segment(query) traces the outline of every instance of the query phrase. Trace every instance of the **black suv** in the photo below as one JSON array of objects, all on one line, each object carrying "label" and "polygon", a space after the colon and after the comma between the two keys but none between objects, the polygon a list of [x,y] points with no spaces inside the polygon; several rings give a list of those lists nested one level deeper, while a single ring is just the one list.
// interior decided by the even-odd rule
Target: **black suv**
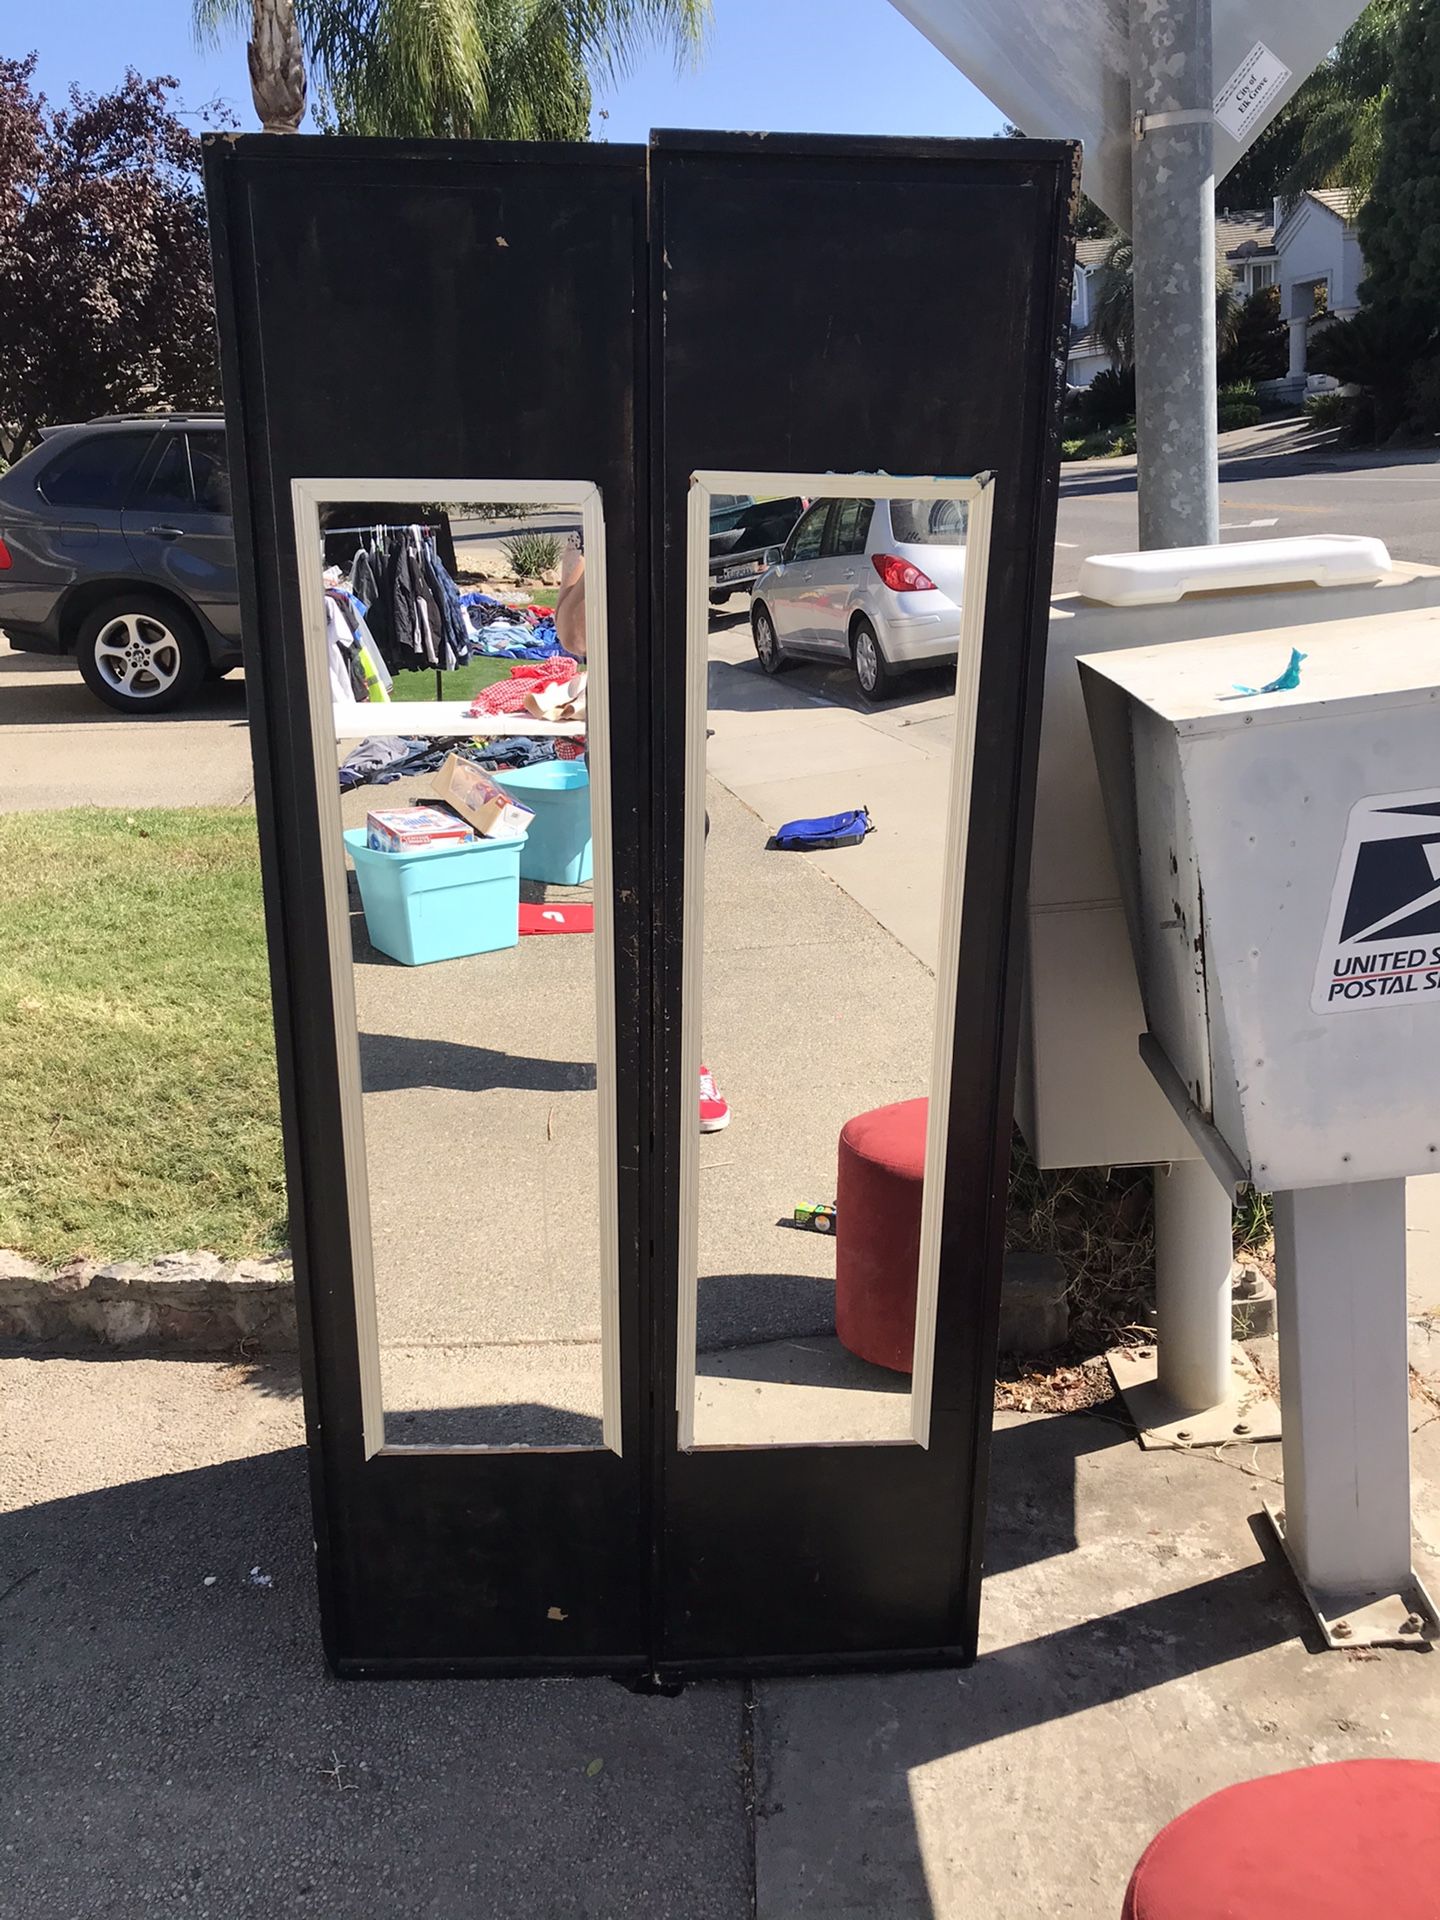
[{"label": "black suv", "polygon": [[238,595],[223,421],[219,414],[116,416],[47,430],[40,444],[0,477],[0,627],[15,649],[75,655],[80,674],[100,699],[128,714],[162,711],[191,698],[207,676],[219,676],[241,663]]}]

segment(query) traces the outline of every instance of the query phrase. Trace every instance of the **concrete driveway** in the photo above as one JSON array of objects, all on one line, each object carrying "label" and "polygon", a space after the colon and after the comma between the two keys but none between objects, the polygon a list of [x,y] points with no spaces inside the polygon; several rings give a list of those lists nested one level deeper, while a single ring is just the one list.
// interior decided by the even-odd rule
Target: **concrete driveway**
[{"label": "concrete driveway", "polygon": [[140,718],[124,716],[100,702],[83,683],[71,659],[16,652],[0,634],[0,812],[36,811],[80,805],[137,807],[248,803],[254,795],[242,673],[208,683],[199,699],[174,714]]}]

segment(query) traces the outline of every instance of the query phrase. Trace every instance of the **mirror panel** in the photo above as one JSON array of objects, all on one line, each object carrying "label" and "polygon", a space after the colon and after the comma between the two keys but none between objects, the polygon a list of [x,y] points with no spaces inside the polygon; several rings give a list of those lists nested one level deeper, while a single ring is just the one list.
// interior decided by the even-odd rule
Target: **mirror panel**
[{"label": "mirror panel", "polygon": [[614,1023],[610,936],[603,524],[598,493],[588,483],[308,481],[294,490],[340,1042],[367,1448],[619,1448],[614,1131]]},{"label": "mirror panel", "polygon": [[[907,1443],[926,1439],[945,1134],[927,1120],[946,1111],[989,515],[989,483],[871,476],[697,475],[690,499],[685,1036],[699,1097],[698,1131],[682,1146],[681,1343],[678,1363],[681,1446],[710,1447]],[[835,820],[810,837],[838,844],[792,851],[775,839],[787,822]]]}]

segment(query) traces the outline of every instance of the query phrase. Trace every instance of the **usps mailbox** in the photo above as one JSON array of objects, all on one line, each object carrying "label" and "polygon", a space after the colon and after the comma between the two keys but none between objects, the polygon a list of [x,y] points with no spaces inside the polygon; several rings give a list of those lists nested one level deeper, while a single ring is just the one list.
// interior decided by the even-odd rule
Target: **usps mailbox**
[{"label": "usps mailbox", "polygon": [[1440,608],[1088,656],[1079,663],[1145,1014],[1142,1057],[1191,1140],[1225,1182],[1275,1190],[1287,1506],[1274,1519],[1323,1627],[1337,1644],[1423,1638],[1436,1619],[1410,1565],[1403,1179],[1440,1168],[1440,674]]},{"label": "usps mailbox", "polygon": [[1382,543],[1372,538],[1333,537],[1242,542],[1180,554],[1169,551],[1093,556],[1083,564],[1080,590],[1052,600],[1028,907],[1028,958],[1015,1114],[1038,1165],[1045,1168],[1161,1162],[1198,1157],[1198,1150],[1140,1061],[1135,1044],[1145,1022],[1075,661],[1081,656],[1269,630],[1281,661],[1290,643],[1283,630],[1368,622],[1381,612],[1411,612],[1440,604],[1440,570],[1392,562]]},{"label": "usps mailbox", "polygon": [[1393,563],[1382,542],[1371,537],[1329,536],[1233,542],[1217,547],[1090,556],[1081,568],[1079,590],[1052,601],[1028,907],[1028,957],[1016,1093],[1016,1120],[1041,1168],[1156,1163],[1157,1348],[1125,1346],[1110,1354],[1111,1366],[1146,1447],[1214,1443],[1230,1439],[1238,1423],[1258,1436],[1278,1433],[1278,1409],[1231,1333],[1231,1198],[1204,1165],[1198,1148],[1142,1062],[1136,1047],[1145,1022],[1075,660],[1082,655],[1266,629],[1280,642],[1281,630],[1440,606],[1440,570]]}]

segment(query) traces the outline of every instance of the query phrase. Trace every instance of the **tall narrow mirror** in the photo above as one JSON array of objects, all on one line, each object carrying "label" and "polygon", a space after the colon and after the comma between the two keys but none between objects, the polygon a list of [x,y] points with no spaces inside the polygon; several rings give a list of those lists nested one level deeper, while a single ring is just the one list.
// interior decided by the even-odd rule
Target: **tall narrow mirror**
[{"label": "tall narrow mirror", "polygon": [[689,665],[684,1030],[697,1107],[684,1118],[679,1389],[681,1446],[717,1447],[925,1441],[954,1004],[992,483],[866,475],[698,474],[688,513]]},{"label": "tall narrow mirror", "polygon": [[603,524],[598,492],[584,483],[363,481],[294,483],[317,784],[326,870],[368,1449],[619,1447],[615,1202],[613,989],[610,940]]}]

